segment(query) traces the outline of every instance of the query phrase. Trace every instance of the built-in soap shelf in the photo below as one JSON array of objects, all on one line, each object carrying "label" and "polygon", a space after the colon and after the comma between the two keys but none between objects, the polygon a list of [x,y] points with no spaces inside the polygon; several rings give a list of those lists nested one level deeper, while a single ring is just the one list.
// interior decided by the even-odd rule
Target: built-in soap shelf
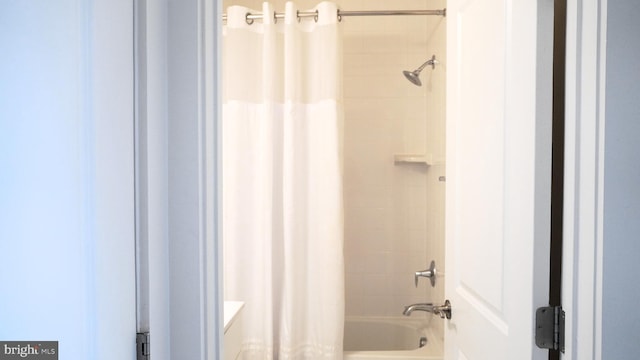
[{"label": "built-in soap shelf", "polygon": [[433,158],[432,154],[394,154],[394,162],[396,165],[407,164],[429,166],[433,165]]}]

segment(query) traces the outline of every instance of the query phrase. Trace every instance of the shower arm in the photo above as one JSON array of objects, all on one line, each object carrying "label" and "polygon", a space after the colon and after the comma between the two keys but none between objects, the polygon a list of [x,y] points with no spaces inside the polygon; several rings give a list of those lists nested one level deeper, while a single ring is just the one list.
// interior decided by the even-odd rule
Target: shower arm
[{"label": "shower arm", "polygon": [[435,70],[435,65],[439,63],[436,59],[434,54],[431,59],[428,60],[413,72],[420,73],[427,65],[431,65],[433,70],[434,68]]}]

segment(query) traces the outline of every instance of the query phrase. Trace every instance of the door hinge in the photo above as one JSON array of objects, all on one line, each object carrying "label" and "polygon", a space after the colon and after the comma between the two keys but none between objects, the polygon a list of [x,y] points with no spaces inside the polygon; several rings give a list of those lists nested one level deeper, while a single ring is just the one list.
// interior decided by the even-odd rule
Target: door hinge
[{"label": "door hinge", "polygon": [[150,332],[143,332],[141,333],[137,333],[136,343],[137,351],[136,349],[137,355],[137,360],[150,360]]},{"label": "door hinge", "polygon": [[565,349],[565,313],[561,306],[539,307],[536,312],[536,331],[535,340],[536,344],[539,348],[548,349],[559,350],[564,353]]}]

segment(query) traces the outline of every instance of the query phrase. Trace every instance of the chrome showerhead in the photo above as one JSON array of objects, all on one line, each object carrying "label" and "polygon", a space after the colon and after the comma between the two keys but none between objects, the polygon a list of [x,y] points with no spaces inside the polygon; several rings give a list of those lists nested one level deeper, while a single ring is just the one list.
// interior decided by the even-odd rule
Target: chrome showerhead
[{"label": "chrome showerhead", "polygon": [[428,60],[418,68],[416,70],[412,71],[403,71],[404,76],[411,82],[416,85],[419,86],[423,85],[422,84],[420,78],[419,80],[419,75],[422,70],[428,65],[431,65],[433,70],[438,62],[434,54],[431,59]]},{"label": "chrome showerhead", "polygon": [[419,71],[417,70],[413,71],[403,71],[404,76],[411,82],[416,85],[418,86],[422,86],[421,81],[419,78]]}]

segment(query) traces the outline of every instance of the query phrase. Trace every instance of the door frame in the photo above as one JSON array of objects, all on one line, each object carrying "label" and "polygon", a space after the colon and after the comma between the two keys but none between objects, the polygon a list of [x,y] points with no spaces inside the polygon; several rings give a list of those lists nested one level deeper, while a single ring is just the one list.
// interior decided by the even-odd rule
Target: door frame
[{"label": "door frame", "polygon": [[[168,277],[190,281],[186,295],[204,300],[198,307],[205,316],[198,334],[188,334],[193,340],[182,344],[173,336],[179,327],[174,322],[190,322],[194,316],[179,318],[180,308],[165,301],[149,321],[166,324],[166,328],[151,344],[171,343],[171,350],[184,347],[195,342],[198,350],[195,358],[212,359],[221,354],[222,304],[222,278],[221,239],[217,218],[220,189],[216,177],[219,172],[217,156],[207,159],[220,144],[217,128],[220,117],[220,33],[221,1],[187,0],[179,2],[187,8],[177,14],[169,10],[168,0],[157,2],[138,0],[146,21],[145,44],[138,44],[139,54],[147,58],[145,66],[136,72],[137,77],[146,72],[149,79],[159,79],[158,83],[148,87],[149,91],[146,112],[158,111],[158,118],[149,121],[146,131],[148,150],[157,163],[149,174],[148,193],[163,210],[153,209],[151,202],[144,211],[154,221],[169,221],[169,228],[191,214],[201,221],[196,226],[198,247],[185,254],[169,244],[180,242],[165,229],[156,244],[165,259],[149,270],[164,284],[157,290],[172,292]],[[603,44],[606,37],[606,0],[567,0],[566,136],[565,151],[565,185],[563,267],[563,303],[567,315],[565,359],[601,359],[602,289],[602,262],[604,99],[606,49]],[[172,148],[169,129],[180,130],[177,115],[191,107],[198,109],[196,116],[200,125],[184,139],[199,144],[181,153],[201,160],[182,178],[185,182],[194,181],[204,202],[192,208],[191,212],[175,219],[170,216],[171,202],[181,200],[175,188],[168,188],[166,192],[152,190],[153,186],[166,190],[169,171],[178,165],[179,157],[169,157]],[[195,260],[200,265],[197,277],[182,279],[177,274],[169,275],[177,265]],[[171,73],[178,73],[180,69],[190,75],[178,85],[190,86],[195,99],[172,90]],[[176,52],[182,39],[191,45],[187,53]],[[171,317],[171,325],[161,317],[168,312],[175,312]],[[153,54],[167,54],[157,58]],[[166,357],[156,353],[154,357]]]},{"label": "door frame", "polygon": [[566,351],[562,359],[601,360],[602,328],[602,291],[603,207],[605,92],[607,0],[567,0],[567,17],[565,141],[565,167],[562,288],[563,307],[566,313]]},{"label": "door frame", "polygon": [[204,0],[134,0],[136,156],[136,234],[138,297],[138,331],[150,331],[150,351],[154,359],[219,359],[222,353],[222,256],[218,218],[219,183],[217,178],[219,150],[218,121],[220,115],[218,54],[221,24],[221,7],[216,0]]}]

